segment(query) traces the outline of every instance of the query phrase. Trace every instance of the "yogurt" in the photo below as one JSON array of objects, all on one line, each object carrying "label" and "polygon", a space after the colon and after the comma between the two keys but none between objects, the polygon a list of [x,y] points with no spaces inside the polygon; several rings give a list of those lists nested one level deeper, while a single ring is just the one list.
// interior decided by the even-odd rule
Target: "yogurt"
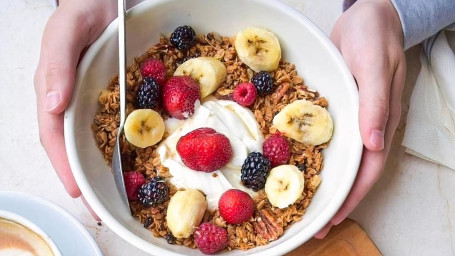
[{"label": "yogurt", "polygon": [[[202,191],[206,196],[209,210],[217,209],[220,196],[227,190],[233,188],[241,189],[253,196],[255,192],[243,186],[241,182],[241,167],[250,152],[262,152],[262,146],[264,139],[257,122],[252,112],[248,109],[241,106],[233,101],[211,99],[196,107],[194,115],[185,120],[178,120],[171,118],[165,121],[166,128],[169,135],[161,144],[158,149],[161,162],[164,166],[168,168],[172,176],[171,181],[177,188],[194,188]],[[176,150],[176,144],[181,137],[194,130],[202,127],[209,127],[214,129],[218,132],[224,134],[230,141],[233,153],[231,160],[224,168],[208,173],[192,170],[184,165]]]}]

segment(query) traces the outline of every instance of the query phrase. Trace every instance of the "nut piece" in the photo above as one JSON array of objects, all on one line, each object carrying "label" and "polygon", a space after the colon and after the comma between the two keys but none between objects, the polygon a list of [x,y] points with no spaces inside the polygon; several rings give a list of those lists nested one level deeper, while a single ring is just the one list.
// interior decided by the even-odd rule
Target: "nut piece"
[{"label": "nut piece", "polygon": [[207,203],[205,198],[202,193],[195,189],[189,189],[182,191],[177,191],[173,197],[171,198],[167,209],[167,213],[166,218],[168,227],[174,237],[179,238],[187,238],[193,233],[195,228],[199,225],[202,219],[207,208]]},{"label": "nut piece", "polygon": [[252,223],[257,233],[261,235],[264,238],[270,241],[272,241],[278,239],[284,232],[282,226],[278,224],[274,215],[266,209],[264,209],[257,212],[256,221]]},{"label": "nut piece", "polygon": [[311,179],[308,185],[308,188],[312,190],[316,190],[319,185],[320,185],[321,181],[321,179],[319,175],[314,175]]}]

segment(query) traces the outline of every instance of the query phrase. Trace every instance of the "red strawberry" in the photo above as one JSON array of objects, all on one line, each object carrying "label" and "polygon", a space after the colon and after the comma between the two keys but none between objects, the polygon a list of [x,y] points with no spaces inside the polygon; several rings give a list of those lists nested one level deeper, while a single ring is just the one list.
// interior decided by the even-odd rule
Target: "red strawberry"
[{"label": "red strawberry", "polygon": [[125,186],[127,194],[129,200],[134,201],[138,199],[138,190],[146,181],[145,177],[138,171],[131,171],[129,172],[125,172],[124,174],[124,178]]},{"label": "red strawberry", "polygon": [[161,61],[156,59],[150,58],[143,62],[141,66],[141,74],[143,78],[146,77],[151,77],[155,79],[159,84],[163,84],[165,82],[166,76],[166,69],[164,63]]},{"label": "red strawberry", "polygon": [[217,133],[213,128],[199,128],[187,134],[179,139],[176,148],[184,164],[188,167],[194,170],[206,172],[211,172],[219,169],[225,166],[230,160],[232,156],[232,148],[229,139],[221,133]]},{"label": "red strawberry", "polygon": [[275,134],[266,139],[263,144],[263,155],[269,159],[271,163],[271,166],[274,167],[283,164],[287,164],[290,158],[290,147],[288,141],[283,137],[279,135]]},{"label": "red strawberry", "polygon": [[249,106],[253,104],[254,104],[257,94],[257,90],[253,83],[241,83],[236,86],[233,92],[232,99],[236,102],[243,106]]},{"label": "red strawberry", "polygon": [[212,254],[221,250],[227,247],[228,243],[228,235],[226,230],[220,227],[219,227],[212,223],[206,222],[208,223],[203,223],[195,230],[194,235],[194,239],[200,251],[206,254]]},{"label": "red strawberry", "polygon": [[248,221],[252,217],[255,208],[255,204],[253,200],[249,194],[243,191],[236,189],[231,189],[222,194],[219,200],[219,204],[218,206],[220,215],[227,223],[234,224],[239,224]]},{"label": "red strawberry", "polygon": [[165,110],[173,117],[179,119],[185,119],[189,117],[194,114],[196,100],[200,100],[200,89],[198,84],[192,77],[188,76],[176,76],[169,79],[164,85],[162,89],[163,97],[163,105]]}]

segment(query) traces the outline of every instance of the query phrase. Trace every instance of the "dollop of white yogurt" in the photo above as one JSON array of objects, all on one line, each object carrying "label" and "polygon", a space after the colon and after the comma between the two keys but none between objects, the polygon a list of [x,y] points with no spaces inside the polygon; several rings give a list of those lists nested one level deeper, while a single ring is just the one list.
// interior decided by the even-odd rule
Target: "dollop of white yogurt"
[{"label": "dollop of white yogurt", "polygon": [[[166,130],[169,135],[161,144],[158,149],[161,162],[164,166],[168,168],[172,176],[171,181],[177,188],[192,188],[201,190],[206,196],[209,210],[217,209],[220,196],[227,190],[233,188],[241,189],[253,196],[255,192],[243,186],[241,182],[241,167],[250,152],[262,152],[262,146],[264,139],[258,124],[251,111],[232,101],[226,100],[221,100],[211,99],[196,107],[194,115],[185,120],[179,120],[171,118],[165,120]],[[203,127],[210,127],[223,134],[229,139],[232,147],[233,155],[229,163],[223,168],[210,173],[192,170],[184,165],[176,150],[176,144],[181,137],[194,130]]]}]

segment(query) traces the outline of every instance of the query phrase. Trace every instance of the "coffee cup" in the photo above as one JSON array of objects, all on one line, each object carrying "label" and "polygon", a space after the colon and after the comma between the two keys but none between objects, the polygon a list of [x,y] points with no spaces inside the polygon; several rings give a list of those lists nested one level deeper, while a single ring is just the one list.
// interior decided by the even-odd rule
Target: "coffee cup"
[{"label": "coffee cup", "polygon": [[0,211],[0,255],[40,256],[61,256],[59,249],[49,236],[40,228],[29,220],[17,214],[6,211]]}]

